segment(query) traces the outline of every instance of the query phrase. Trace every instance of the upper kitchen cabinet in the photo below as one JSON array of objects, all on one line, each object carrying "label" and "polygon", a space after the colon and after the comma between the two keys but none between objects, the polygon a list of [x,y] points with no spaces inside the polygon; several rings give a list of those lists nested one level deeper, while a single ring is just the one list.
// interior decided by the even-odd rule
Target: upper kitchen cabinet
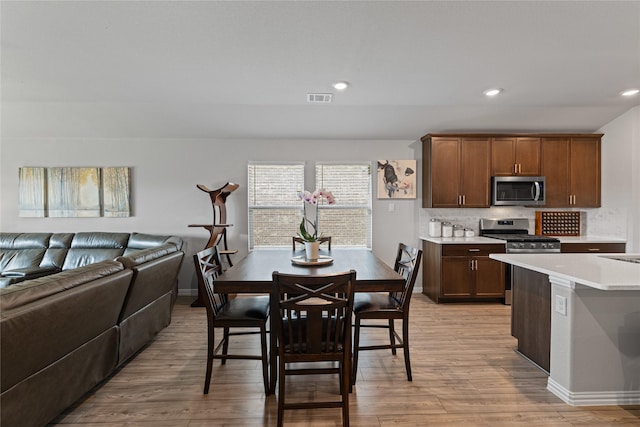
[{"label": "upper kitchen cabinet", "polygon": [[592,135],[582,135],[541,137],[541,165],[540,174],[546,178],[546,207],[601,207],[601,179],[600,175],[601,167],[600,152],[602,134],[594,134]]},{"label": "upper kitchen cabinet", "polygon": [[536,176],[540,175],[540,137],[495,137],[491,139],[491,176]]},{"label": "upper kitchen cabinet", "polygon": [[424,166],[423,181],[423,208],[450,208],[465,207],[474,208],[490,206],[490,166],[491,154],[490,138],[485,136],[461,135],[436,135],[430,134],[422,137]]}]

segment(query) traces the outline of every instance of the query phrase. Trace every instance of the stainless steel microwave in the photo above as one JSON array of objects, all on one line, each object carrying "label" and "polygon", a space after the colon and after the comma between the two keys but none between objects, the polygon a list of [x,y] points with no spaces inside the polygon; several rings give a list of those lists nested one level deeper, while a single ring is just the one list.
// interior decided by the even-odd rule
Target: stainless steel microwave
[{"label": "stainless steel microwave", "polygon": [[521,176],[496,176],[492,178],[492,205],[497,206],[512,206],[516,205],[525,206],[541,206],[545,205],[545,177],[537,176],[529,176],[525,177]]}]

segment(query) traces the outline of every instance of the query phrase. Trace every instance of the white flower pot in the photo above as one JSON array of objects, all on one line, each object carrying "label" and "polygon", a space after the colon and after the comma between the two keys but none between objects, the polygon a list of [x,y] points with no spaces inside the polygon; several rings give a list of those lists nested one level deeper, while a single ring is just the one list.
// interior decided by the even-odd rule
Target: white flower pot
[{"label": "white flower pot", "polygon": [[304,242],[306,255],[306,259],[309,260],[317,260],[319,257],[319,248],[320,244],[319,240],[314,242]]}]

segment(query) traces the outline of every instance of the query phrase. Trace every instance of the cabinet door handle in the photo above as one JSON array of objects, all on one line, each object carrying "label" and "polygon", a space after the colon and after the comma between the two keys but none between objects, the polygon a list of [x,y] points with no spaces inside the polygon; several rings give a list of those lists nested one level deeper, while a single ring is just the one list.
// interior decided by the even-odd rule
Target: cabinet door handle
[{"label": "cabinet door handle", "polygon": [[518,172],[518,164],[514,164],[514,174],[517,174]]},{"label": "cabinet door handle", "polygon": [[466,203],[466,196],[464,195],[462,195],[462,205],[465,205]]},{"label": "cabinet door handle", "polygon": [[478,267],[477,260],[473,260],[474,267],[474,271],[475,269],[477,272]]},{"label": "cabinet door handle", "polygon": [[600,248],[588,248],[588,251],[591,252],[596,252],[600,251]]},{"label": "cabinet door handle", "polygon": [[470,260],[469,263],[469,269],[472,270],[473,270],[473,260]]},{"label": "cabinet door handle", "polygon": [[471,248],[467,250],[470,252],[480,252],[480,249],[476,248]]}]

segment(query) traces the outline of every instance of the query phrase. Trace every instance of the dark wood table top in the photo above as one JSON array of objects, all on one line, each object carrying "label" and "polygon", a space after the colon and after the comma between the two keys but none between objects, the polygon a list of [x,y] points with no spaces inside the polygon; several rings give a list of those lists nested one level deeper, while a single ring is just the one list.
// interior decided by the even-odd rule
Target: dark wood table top
[{"label": "dark wood table top", "polygon": [[401,290],[404,284],[404,278],[376,256],[369,249],[345,249],[335,248],[330,251],[321,250],[319,254],[331,256],[334,260],[331,264],[319,266],[301,266],[293,264],[291,260],[294,256],[304,255],[304,251],[293,251],[289,249],[261,249],[252,251],[243,259],[237,262],[216,280],[216,292],[227,293],[269,293],[271,289],[272,273],[276,271],[283,273],[317,275],[338,273],[348,271],[352,269],[356,270],[356,292],[376,292]]}]

